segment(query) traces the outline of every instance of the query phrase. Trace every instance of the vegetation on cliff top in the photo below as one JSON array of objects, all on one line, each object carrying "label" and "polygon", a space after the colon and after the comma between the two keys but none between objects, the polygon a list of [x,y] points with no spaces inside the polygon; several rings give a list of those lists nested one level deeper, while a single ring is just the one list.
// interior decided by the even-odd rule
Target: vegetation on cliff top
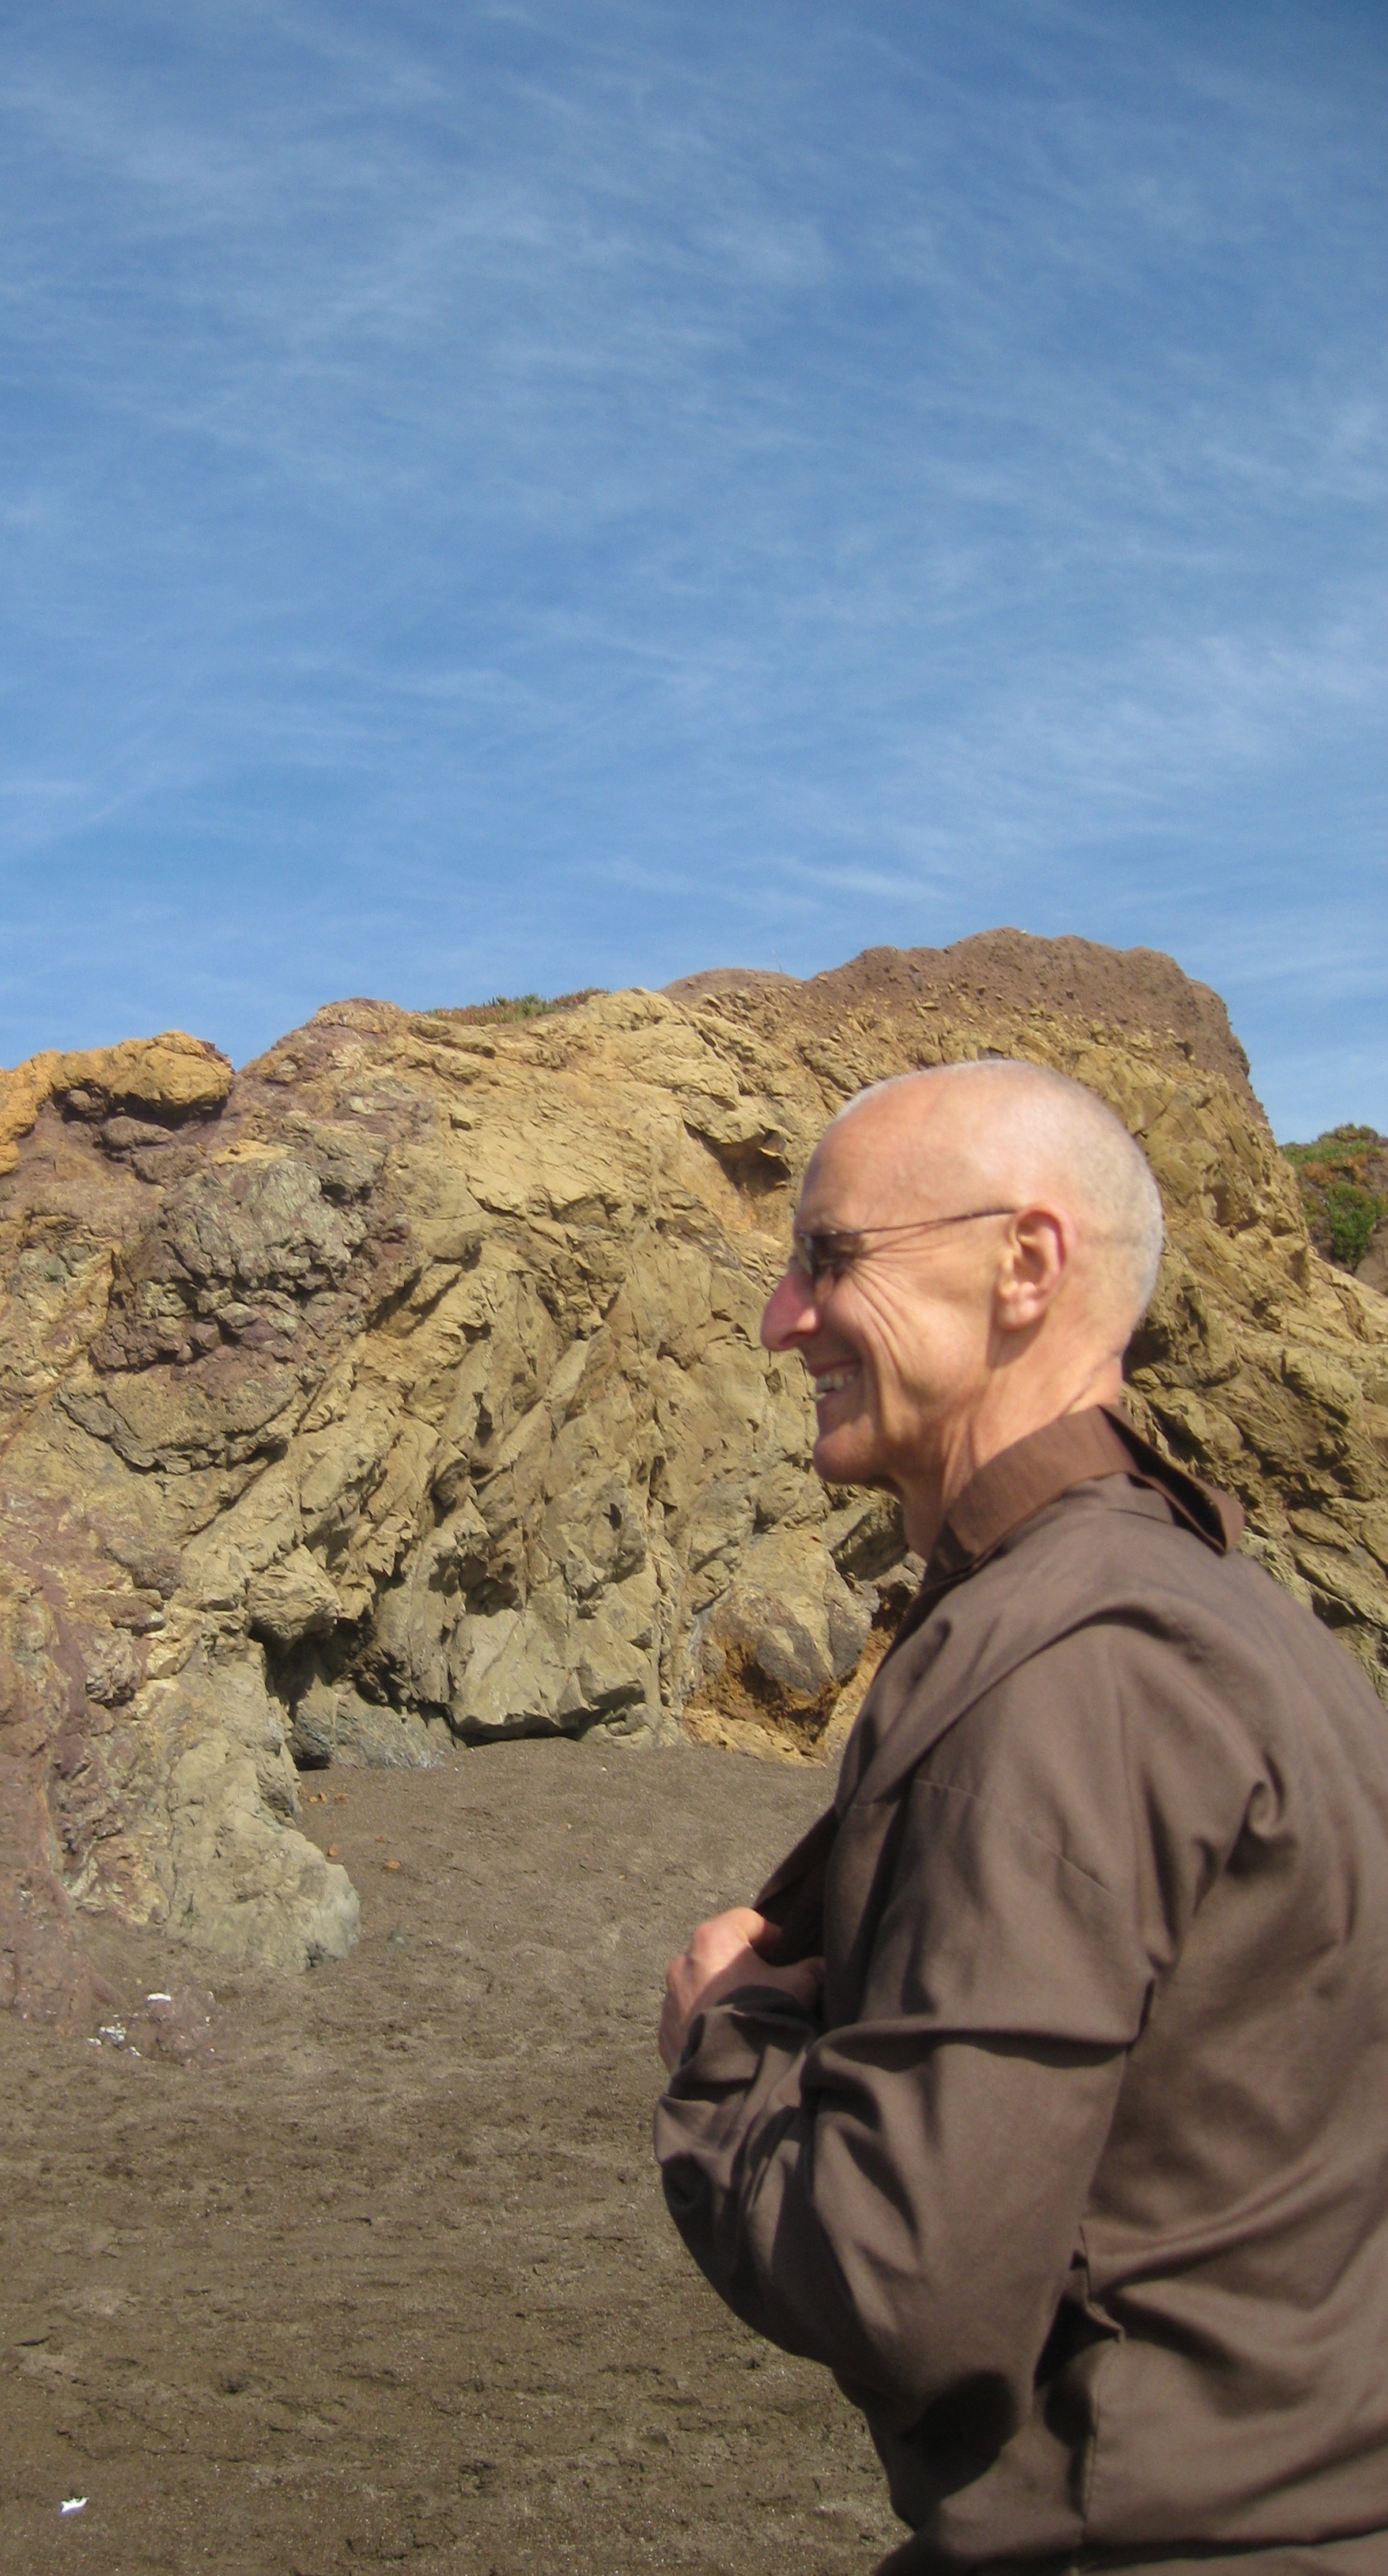
[{"label": "vegetation on cliff top", "polygon": [[1364,1257],[1377,1226],[1388,1216],[1388,1140],[1370,1126],[1343,1124],[1307,1144],[1291,1144],[1282,1149],[1297,1174],[1310,1232],[1317,1248],[1342,1267],[1353,1272]]},{"label": "vegetation on cliff top", "polygon": [[568,1010],[600,995],[606,988],[585,988],[550,999],[531,992],[516,997],[498,995],[483,1003],[433,1010],[428,1016],[467,1024],[510,1023],[519,1022]]}]

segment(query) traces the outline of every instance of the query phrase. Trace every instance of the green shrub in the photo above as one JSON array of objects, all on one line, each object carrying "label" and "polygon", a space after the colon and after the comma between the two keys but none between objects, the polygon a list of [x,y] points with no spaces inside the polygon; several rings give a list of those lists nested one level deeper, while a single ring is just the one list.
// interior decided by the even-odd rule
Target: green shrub
[{"label": "green shrub", "polygon": [[485,1002],[467,1006],[441,1007],[427,1013],[427,1017],[469,1024],[514,1023],[571,1009],[600,994],[606,988],[586,988],[549,999],[532,992],[518,996],[496,996]]},{"label": "green shrub", "polygon": [[1326,1133],[1310,1144],[1289,1144],[1283,1150],[1296,1172],[1312,1238],[1319,1249],[1340,1266],[1353,1272],[1364,1258],[1377,1226],[1388,1214],[1388,1141],[1370,1126],[1344,1124]]},{"label": "green shrub", "polygon": [[1388,1203],[1380,1196],[1349,1181],[1337,1180],[1330,1184],[1325,1194],[1331,1252],[1335,1262],[1353,1271],[1365,1255],[1378,1223],[1388,1209]]}]

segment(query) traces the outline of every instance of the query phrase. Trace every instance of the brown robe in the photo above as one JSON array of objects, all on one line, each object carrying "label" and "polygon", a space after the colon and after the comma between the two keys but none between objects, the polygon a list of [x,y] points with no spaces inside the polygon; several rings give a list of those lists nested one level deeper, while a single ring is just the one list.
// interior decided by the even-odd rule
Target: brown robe
[{"label": "brown robe", "polygon": [[849,1738],[834,1808],[775,1873],[759,1903],[784,1926],[782,1957],[825,1953],[822,2014],[753,1984],[699,2016],[655,2120],[668,2206],[695,2258],[732,2309],[780,2345],[828,2364],[867,2418],[910,2538],[889,2562],[894,2571],[1234,2568],[1250,2576],[1388,2576],[1388,1714],[1343,1649],[1251,1561],[1231,1553],[1238,1509],[1160,1460],[1115,1412],[1058,1421],[989,1463],[954,1505],[921,1590]]}]

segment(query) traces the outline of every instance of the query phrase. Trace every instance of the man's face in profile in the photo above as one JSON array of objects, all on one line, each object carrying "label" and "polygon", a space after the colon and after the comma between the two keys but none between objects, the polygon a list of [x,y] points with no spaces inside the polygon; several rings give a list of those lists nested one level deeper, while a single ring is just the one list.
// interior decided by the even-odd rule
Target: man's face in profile
[{"label": "man's face in profile", "polygon": [[[903,1188],[894,1173],[890,1117],[886,1106],[865,1108],[829,1131],[810,1162],[796,1215],[797,1252],[765,1309],[760,1336],[768,1349],[799,1353],[814,1384],[817,1431],[812,1463],[825,1482],[901,1489],[901,1478],[933,1453],[950,1418],[981,1379],[987,1352],[988,1297],[1002,1223],[991,1218],[926,1230],[931,1222],[969,1209],[970,1177],[945,1153],[938,1176],[927,1172],[923,1186]],[[938,1193],[952,1185],[963,1194],[959,1211]]]}]

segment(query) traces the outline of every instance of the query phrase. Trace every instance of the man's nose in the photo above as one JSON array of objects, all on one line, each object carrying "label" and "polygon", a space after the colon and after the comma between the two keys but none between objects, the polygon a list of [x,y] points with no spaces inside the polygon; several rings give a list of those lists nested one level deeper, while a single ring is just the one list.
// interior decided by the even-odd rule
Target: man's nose
[{"label": "man's nose", "polygon": [[795,1268],[789,1266],[764,1309],[760,1330],[761,1343],[771,1352],[792,1348],[799,1340],[817,1330],[819,1322],[813,1289]]}]

